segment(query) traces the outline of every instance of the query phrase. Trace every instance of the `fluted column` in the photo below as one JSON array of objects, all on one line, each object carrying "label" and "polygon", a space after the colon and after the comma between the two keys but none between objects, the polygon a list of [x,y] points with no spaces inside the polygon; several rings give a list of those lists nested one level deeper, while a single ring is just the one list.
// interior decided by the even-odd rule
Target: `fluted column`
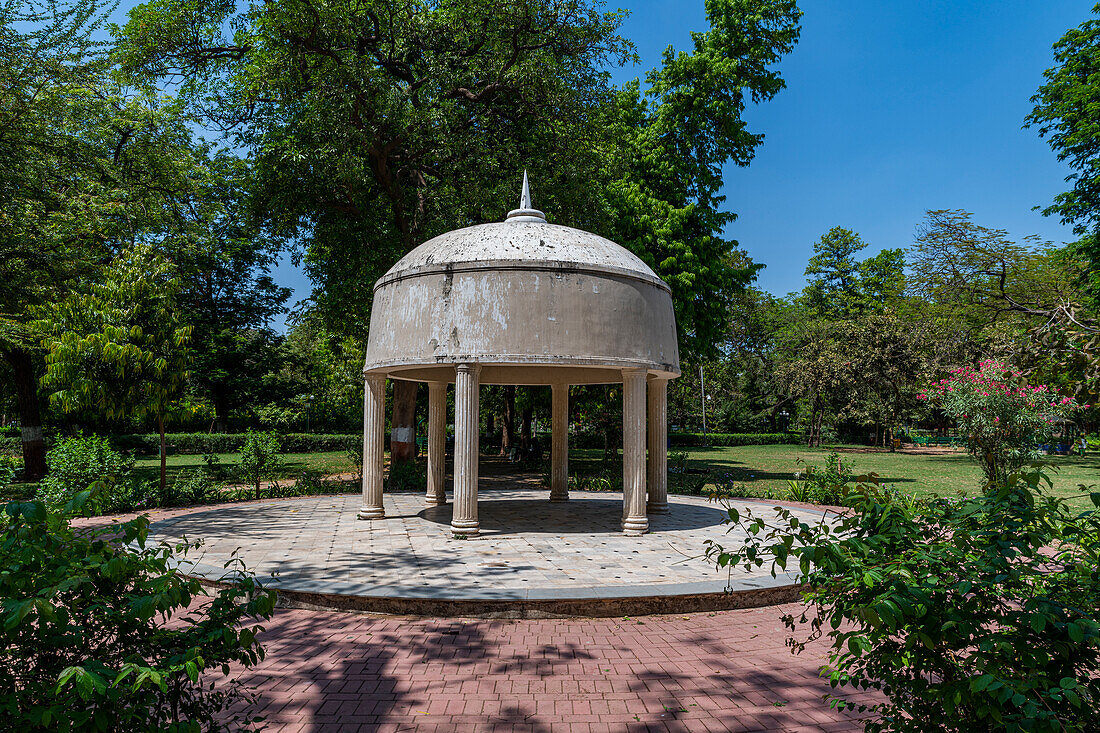
[{"label": "fluted column", "polygon": [[383,493],[384,436],[385,422],[385,375],[370,374],[365,376],[363,455],[362,487],[363,497],[362,506],[357,515],[359,519],[384,519]]},{"label": "fluted column", "polygon": [[426,506],[438,506],[446,503],[446,497],[444,481],[445,475],[445,444],[446,438],[447,382],[429,382],[428,448],[427,463],[427,490],[425,501]]},{"label": "fluted column", "polygon": [[473,536],[479,533],[477,504],[479,441],[479,374],[481,367],[477,364],[459,364],[456,368],[455,397],[455,445],[452,532],[456,536]]},{"label": "fluted column", "polygon": [[647,512],[651,514],[668,514],[667,488],[667,378],[653,378],[648,380],[647,390],[648,416],[648,468],[647,485],[648,495]]},{"label": "fluted column", "polygon": [[568,499],[568,428],[569,384],[553,384],[552,389],[552,419],[551,482],[550,501],[564,501]]},{"label": "fluted column", "polygon": [[623,476],[624,504],[623,532],[628,535],[639,535],[648,531],[648,518],[646,512],[646,370],[642,368],[623,369]]}]

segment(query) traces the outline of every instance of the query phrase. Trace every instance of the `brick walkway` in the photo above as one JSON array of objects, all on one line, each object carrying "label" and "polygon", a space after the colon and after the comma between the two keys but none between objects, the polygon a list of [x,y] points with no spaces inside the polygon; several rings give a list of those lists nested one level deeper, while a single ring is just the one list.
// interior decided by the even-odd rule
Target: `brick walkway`
[{"label": "brick walkway", "polygon": [[821,701],[830,686],[816,674],[824,653],[820,643],[796,657],[786,649],[780,615],[795,605],[724,612],[622,619],[571,619],[511,621],[385,617],[283,609],[266,625],[266,660],[244,677],[262,693],[257,713],[266,717],[269,731],[567,731],[857,731],[862,727]]}]

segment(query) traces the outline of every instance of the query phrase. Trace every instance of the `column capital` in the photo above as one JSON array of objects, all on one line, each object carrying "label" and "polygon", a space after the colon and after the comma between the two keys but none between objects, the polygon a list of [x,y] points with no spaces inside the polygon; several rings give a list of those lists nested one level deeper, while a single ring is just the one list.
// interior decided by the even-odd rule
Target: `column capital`
[{"label": "column capital", "polygon": [[643,377],[648,374],[648,370],[644,367],[625,367],[620,370],[624,377],[636,377],[641,376]]},{"label": "column capital", "polygon": [[467,363],[460,363],[455,365],[456,373],[466,373],[476,375],[480,373],[482,367],[480,363],[472,362]]},{"label": "column capital", "polygon": [[666,382],[670,381],[670,377],[664,376],[663,375],[650,373],[647,378],[649,382]]},{"label": "column capital", "polygon": [[384,383],[387,378],[387,375],[383,373],[364,373],[364,382],[375,384]]}]

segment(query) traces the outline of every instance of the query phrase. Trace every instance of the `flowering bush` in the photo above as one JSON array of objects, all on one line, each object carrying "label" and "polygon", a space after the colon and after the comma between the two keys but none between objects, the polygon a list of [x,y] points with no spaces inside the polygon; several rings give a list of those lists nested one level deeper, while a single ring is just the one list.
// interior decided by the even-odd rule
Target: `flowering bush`
[{"label": "flowering bush", "polygon": [[967,439],[968,451],[979,461],[988,483],[998,487],[1006,485],[1008,476],[1037,459],[1039,445],[1050,440],[1056,427],[1077,410],[1087,407],[1045,385],[1036,386],[1027,383],[1021,372],[1012,370],[996,360],[985,360],[975,369],[964,367],[953,370],[950,376],[935,383],[920,398],[935,403],[954,419]]}]

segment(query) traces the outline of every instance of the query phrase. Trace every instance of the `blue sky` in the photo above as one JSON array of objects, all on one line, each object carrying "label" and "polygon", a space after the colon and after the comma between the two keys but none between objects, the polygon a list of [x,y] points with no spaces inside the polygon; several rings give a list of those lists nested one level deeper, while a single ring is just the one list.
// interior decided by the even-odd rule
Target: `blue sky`
[{"label": "blue sky", "polygon": [[[960,208],[972,211],[980,225],[1005,229],[1018,238],[1032,233],[1058,243],[1073,237],[1069,229],[1033,210],[1064,189],[1067,170],[1033,130],[1020,129],[1044,70],[1053,65],[1051,46],[1066,30],[1087,20],[1094,2],[1054,0],[938,1],[803,0],[803,33],[797,49],[780,64],[788,87],[773,101],[748,111],[749,124],[767,137],[751,166],[726,171],[727,206],[739,216],[727,231],[756,261],[765,264],[758,285],[779,295],[803,287],[803,271],[814,241],[834,225],[854,229],[870,244],[867,255],[884,248],[908,246],[926,209]],[[641,65],[615,72],[617,82],[640,75],[656,64],[667,45],[688,49],[691,31],[705,29],[703,0],[637,0],[623,4],[631,13],[622,31],[637,44]],[[286,262],[275,274],[301,298],[309,294],[309,281]]]}]

